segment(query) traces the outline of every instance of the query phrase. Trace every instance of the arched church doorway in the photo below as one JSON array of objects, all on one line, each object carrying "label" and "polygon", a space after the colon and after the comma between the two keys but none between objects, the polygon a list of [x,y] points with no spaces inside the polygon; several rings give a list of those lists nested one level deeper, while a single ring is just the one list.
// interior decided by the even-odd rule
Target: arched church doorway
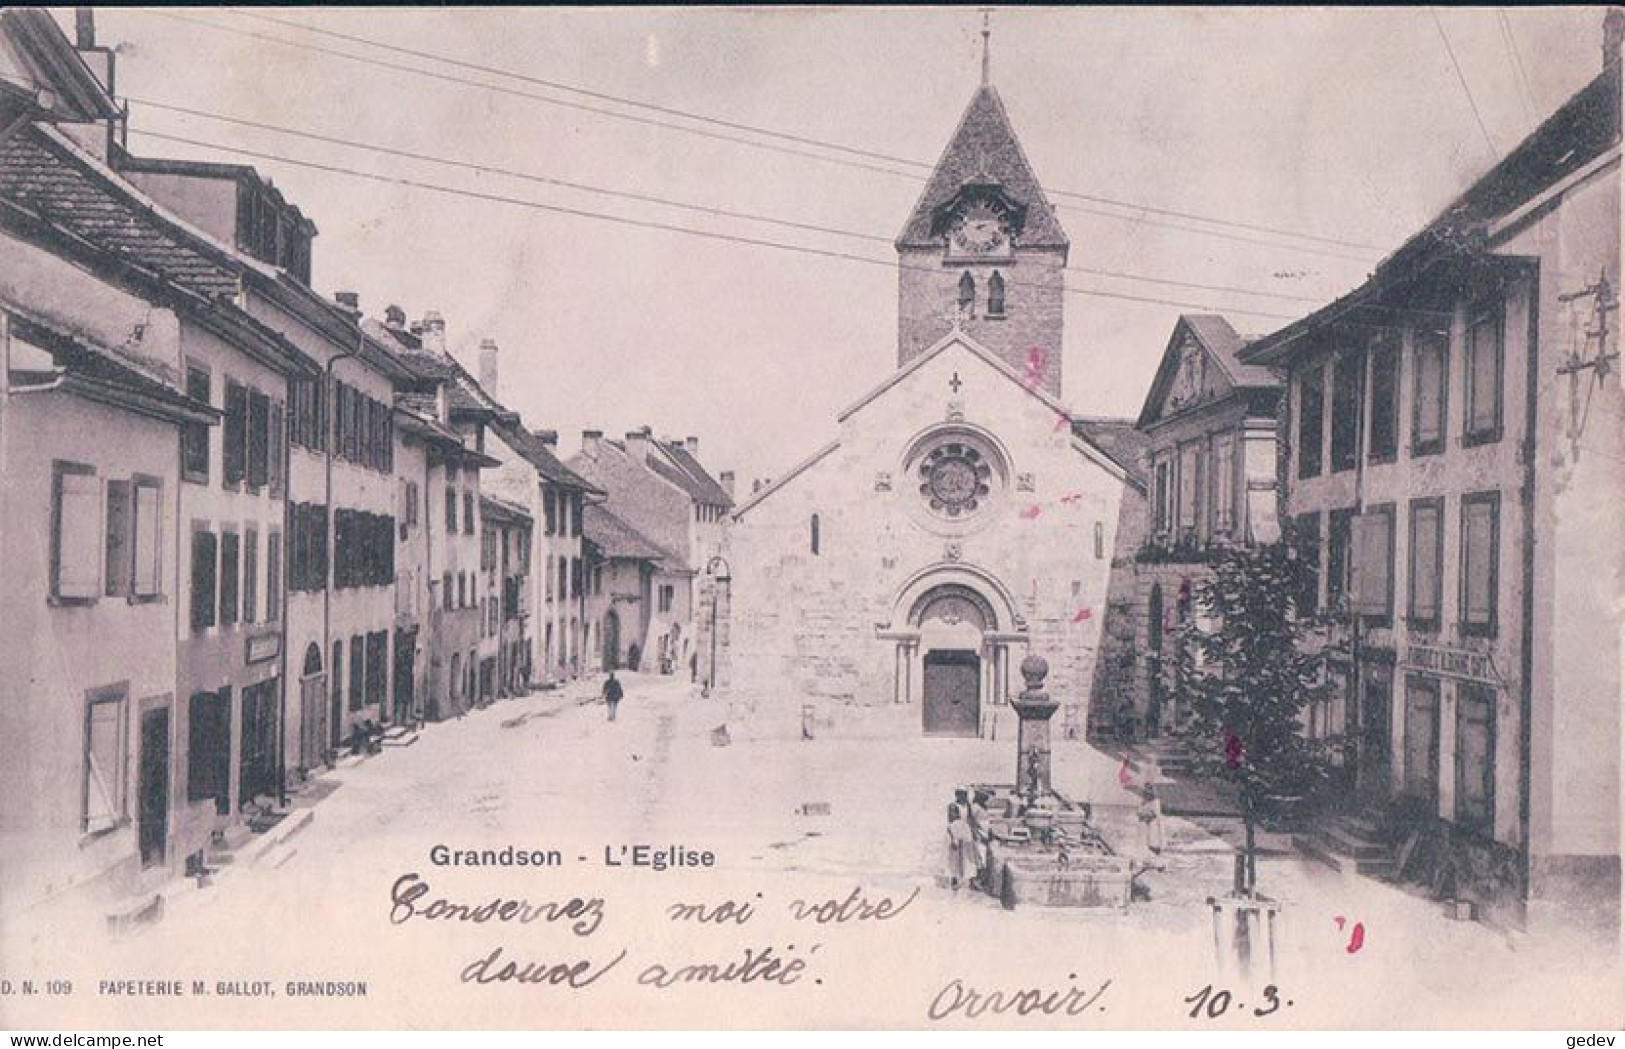
[{"label": "arched church doorway", "polygon": [[606,670],[620,669],[620,621],[617,611],[607,612],[602,625],[603,663]]},{"label": "arched church doorway", "polygon": [[985,633],[993,627],[991,612],[983,598],[967,587],[951,584],[930,589],[918,603],[916,620],[922,663],[922,729],[927,735],[950,736],[976,736],[980,728],[982,695],[982,654]]}]

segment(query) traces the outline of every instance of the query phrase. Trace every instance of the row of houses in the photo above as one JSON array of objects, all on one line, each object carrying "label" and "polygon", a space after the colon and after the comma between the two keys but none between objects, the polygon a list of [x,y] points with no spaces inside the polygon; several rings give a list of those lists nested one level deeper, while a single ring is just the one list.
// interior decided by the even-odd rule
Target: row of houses
[{"label": "row of houses", "polygon": [[1183,316],[1175,327],[1137,424],[1149,504],[1144,542],[1120,563],[1114,594],[1127,656],[1096,679],[1094,730],[1099,734],[1154,736],[1176,730],[1185,717],[1175,647],[1214,545],[1288,538],[1314,571],[1298,607],[1324,617],[1335,688],[1306,718],[1305,732],[1342,740],[1341,806],[1351,818],[1306,845],[1360,869],[1400,876],[1403,860],[1429,853],[1432,887],[1518,925],[1553,918],[1617,931],[1621,880],[1621,594],[1625,592],[1625,535],[1615,501],[1625,488],[1625,398],[1619,367],[1621,41],[1625,15],[1609,13],[1602,72],[1350,293],[1267,337],[1242,337],[1222,316]]},{"label": "row of houses", "polygon": [[629,435],[613,468],[594,442],[567,466],[552,431],[531,429],[498,399],[498,346],[482,342],[473,375],[448,348],[446,321],[431,310],[412,323],[398,306],[368,317],[355,294],[321,295],[310,286],[315,223],[251,167],[138,156],[127,149],[112,50],[98,45],[89,11],[79,14],[74,41],[43,10],[0,11],[0,623],[0,915],[62,902],[65,913],[111,915],[145,906],[165,879],[206,868],[211,849],[272,820],[342,750],[617,664],[694,674],[693,590],[729,499],[698,463],[696,445]]}]

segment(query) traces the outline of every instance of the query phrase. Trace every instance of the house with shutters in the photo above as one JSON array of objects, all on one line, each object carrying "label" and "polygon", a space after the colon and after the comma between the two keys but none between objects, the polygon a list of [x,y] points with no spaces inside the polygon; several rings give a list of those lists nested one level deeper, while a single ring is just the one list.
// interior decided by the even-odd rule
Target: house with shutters
[{"label": "house with shutters", "polygon": [[1286,380],[1280,468],[1284,487],[1283,526],[1315,571],[1299,607],[1329,616],[1336,689],[1307,719],[1307,732],[1343,740],[1341,798],[1358,816],[1338,833],[1312,836],[1303,845],[1335,862],[1378,869],[1442,895],[1475,902],[1490,919],[1529,926],[1557,924],[1612,938],[1620,929],[1622,708],[1621,703],[1625,527],[1617,501],[1625,486],[1625,396],[1617,363],[1621,213],[1621,53],[1625,16],[1610,12],[1603,70],[1346,296],[1240,351],[1242,362],[1279,369]]},{"label": "house with shutters", "polygon": [[287,471],[282,412],[291,379],[319,375],[313,360],[239,307],[249,259],[153,199],[120,173],[122,116],[107,94],[113,55],[94,46],[93,23],[81,16],[77,49],[42,11],[7,11],[0,18],[9,76],[42,84],[33,110],[8,119],[0,148],[0,217],[7,240],[0,279],[5,355],[0,471],[7,490],[0,533],[9,586],[4,703],[7,779],[0,786],[8,859],[1,895],[11,904],[97,892],[107,914],[141,909],[155,885],[199,859],[209,841],[255,797],[275,790],[282,663],[282,569]]},{"label": "house with shutters", "polygon": [[1280,535],[1276,519],[1276,416],[1281,381],[1267,368],[1242,363],[1237,356],[1247,342],[1223,316],[1187,313],[1177,320],[1133,429],[1138,470],[1149,488],[1148,516],[1131,556],[1113,567],[1113,587],[1126,589],[1132,602],[1130,643],[1115,653],[1114,687],[1100,691],[1090,729],[1099,736],[1148,739],[1180,724],[1187,712],[1180,689],[1178,639],[1191,614],[1193,588],[1206,577],[1206,562],[1214,549],[1230,544],[1274,541]]}]

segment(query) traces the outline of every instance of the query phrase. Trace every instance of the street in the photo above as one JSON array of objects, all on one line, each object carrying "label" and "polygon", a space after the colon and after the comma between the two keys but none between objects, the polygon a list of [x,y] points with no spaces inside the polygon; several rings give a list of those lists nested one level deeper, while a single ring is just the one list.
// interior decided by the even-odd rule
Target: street
[{"label": "street", "polygon": [[[1034,1014],[1021,1022],[1065,1026],[1227,1025],[1226,1017],[1191,1019],[1188,999],[1210,983],[1257,1010],[1244,981],[1215,972],[1212,926],[1204,900],[1227,889],[1232,853],[1198,826],[1170,817],[1165,870],[1148,877],[1153,897],[1125,914],[1001,907],[992,898],[940,885],[944,807],[955,782],[1001,779],[1014,744],[975,740],[712,742],[721,707],[680,681],[630,674],[618,722],[608,723],[592,682],[495,705],[425,729],[417,741],[327,774],[337,787],[311,807],[313,819],[251,866],[224,869],[208,888],[175,882],[164,919],[150,929],[93,950],[57,935],[29,939],[30,958],[6,958],[9,974],[72,979],[76,1022],[164,1026],[166,998],[98,993],[102,980],[204,980],[207,997],[188,1003],[187,1024],[275,1025],[290,982],[365,989],[366,998],[303,999],[311,1017],[340,1026],[427,1026],[454,1016],[476,1026],[569,1026],[608,1016],[645,1025],[855,1024],[926,1025],[934,1001],[945,1023],[974,1022],[950,1007],[967,990],[1080,989],[1073,1002],[1096,995],[1087,1017]],[[1261,887],[1286,902],[1273,977],[1261,973],[1251,992],[1275,983],[1279,1025],[1377,1026],[1399,1014],[1445,1022],[1497,1024],[1497,1012],[1574,1026],[1567,1002],[1586,999],[1575,982],[1602,975],[1575,967],[1559,970],[1487,927],[1446,921],[1436,906],[1369,879],[1346,877],[1286,854],[1261,861]],[[1080,744],[1061,744],[1055,758],[1059,789],[1094,801],[1108,840],[1130,810],[1110,758]],[[650,969],[764,960],[762,953],[805,965],[793,979],[660,984]],[[436,844],[455,850],[559,851],[562,865],[501,868],[435,866],[429,852]],[[606,867],[605,851],[638,844],[716,857],[711,868]],[[496,898],[563,909],[525,926],[494,913],[485,921],[446,918],[434,900],[477,907]],[[519,985],[494,979],[505,964],[577,967],[577,980]],[[50,1001],[10,998],[11,1022],[45,1023]],[[1542,996],[1554,975],[1568,981],[1574,998]],[[498,951],[472,984],[458,976]],[[403,909],[398,882],[423,888]],[[1349,951],[1353,924],[1363,925],[1363,943]],[[703,907],[674,918],[672,906]]]}]

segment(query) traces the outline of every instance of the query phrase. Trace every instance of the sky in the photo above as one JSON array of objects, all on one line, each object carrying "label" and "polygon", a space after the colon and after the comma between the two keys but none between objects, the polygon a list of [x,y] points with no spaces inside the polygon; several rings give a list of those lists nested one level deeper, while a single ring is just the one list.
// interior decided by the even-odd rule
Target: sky
[{"label": "sky", "polygon": [[[414,319],[433,309],[447,318],[449,344],[472,368],[481,338],[501,345],[499,397],[574,453],[584,428],[698,438],[705,465],[750,480],[778,475],[836,435],[836,415],[896,367],[895,238],[980,79],[981,17],[975,8],[97,10],[98,43],[118,49],[117,93],[130,99],[133,153],[252,163],[317,223],[313,283],[323,294],[352,289],[372,316],[397,303]],[[991,14],[991,78],[1072,242],[1070,263],[1070,272],[1066,300],[1063,400],[1083,414],[1134,416],[1180,312],[1223,312],[1242,333],[1268,333],[1348,290],[1600,70],[1602,9],[1017,9]],[[595,193],[559,181],[860,234],[812,231]],[[312,168],[257,153],[506,199],[481,199]],[[678,112],[858,150],[859,154],[694,120]],[[514,202],[707,231],[706,238]],[[222,116],[327,137],[324,142],[213,119]]]}]

